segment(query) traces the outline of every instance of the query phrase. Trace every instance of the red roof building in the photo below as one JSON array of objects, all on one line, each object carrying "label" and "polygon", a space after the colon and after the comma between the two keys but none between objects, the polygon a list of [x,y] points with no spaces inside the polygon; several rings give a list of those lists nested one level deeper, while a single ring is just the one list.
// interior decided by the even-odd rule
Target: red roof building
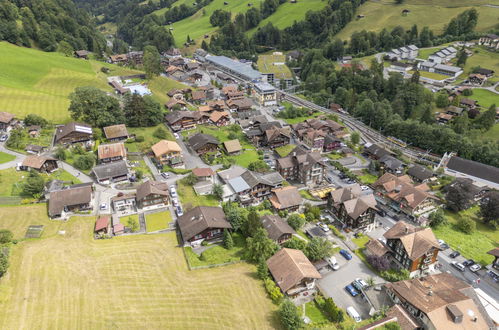
[{"label": "red roof building", "polygon": [[110,220],[108,216],[104,216],[99,218],[98,218],[95,225],[95,229],[94,232],[98,234],[108,234],[109,232],[109,228]]}]

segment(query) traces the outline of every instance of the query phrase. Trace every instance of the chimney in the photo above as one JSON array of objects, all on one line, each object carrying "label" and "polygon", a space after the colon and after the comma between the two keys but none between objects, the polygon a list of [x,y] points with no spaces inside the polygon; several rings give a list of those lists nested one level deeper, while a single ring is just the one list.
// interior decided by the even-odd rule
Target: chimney
[{"label": "chimney", "polygon": [[405,234],[408,234],[409,233],[409,229],[406,225],[405,230]]}]

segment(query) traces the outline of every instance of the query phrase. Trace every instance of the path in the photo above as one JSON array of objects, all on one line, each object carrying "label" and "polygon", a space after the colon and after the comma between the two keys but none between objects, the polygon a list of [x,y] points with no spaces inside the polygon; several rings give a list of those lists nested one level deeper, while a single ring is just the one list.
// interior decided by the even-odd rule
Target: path
[{"label": "path", "polygon": [[18,163],[22,163],[26,157],[26,155],[10,150],[6,148],[5,149],[4,143],[0,143],[0,152],[4,152],[4,153],[12,155],[16,157],[17,158],[13,160],[2,164],[0,164],[0,170],[2,170],[10,168],[14,168],[16,167]]}]

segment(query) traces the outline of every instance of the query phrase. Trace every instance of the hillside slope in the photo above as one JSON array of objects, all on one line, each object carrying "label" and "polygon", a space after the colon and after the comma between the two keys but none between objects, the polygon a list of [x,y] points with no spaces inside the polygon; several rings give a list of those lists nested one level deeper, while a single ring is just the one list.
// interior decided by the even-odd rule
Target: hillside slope
[{"label": "hillside slope", "polygon": [[[104,66],[111,69],[109,75],[118,75],[138,73],[141,71],[131,70],[102,62],[90,60],[87,61],[69,57],[56,53],[49,53],[16,46],[5,42],[0,42],[0,109],[17,115],[21,117],[31,113],[39,114],[48,120],[58,123],[69,120],[69,114],[67,110],[69,105],[68,95],[77,87],[84,86],[93,86],[111,92],[111,88],[107,83],[106,75],[99,70]],[[158,77],[149,83],[157,101],[164,103],[169,99],[164,92],[174,87],[183,87],[183,85],[163,77]]]},{"label": "hillside slope", "polygon": [[[479,18],[476,31],[487,31],[499,24],[499,7],[495,8],[487,5],[495,5],[499,6],[499,0],[442,0],[438,1],[428,0],[406,0],[402,5],[396,5],[393,0],[379,0],[375,1],[371,0],[362,5],[356,13],[366,16],[351,22],[337,35],[341,40],[349,39],[353,32],[364,30],[373,31],[380,31],[384,28],[391,29],[398,25],[409,28],[416,23],[420,29],[426,25],[436,33],[441,33],[444,27],[451,19],[464,11],[473,7],[479,12]],[[404,9],[411,10],[407,15],[401,15]]]}]

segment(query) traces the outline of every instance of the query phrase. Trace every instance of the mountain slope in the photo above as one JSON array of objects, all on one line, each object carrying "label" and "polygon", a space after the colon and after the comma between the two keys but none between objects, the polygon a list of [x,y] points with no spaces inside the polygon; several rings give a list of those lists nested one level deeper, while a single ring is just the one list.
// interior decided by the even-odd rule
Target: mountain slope
[{"label": "mountain slope", "polygon": [[[336,36],[344,40],[349,39],[354,32],[363,30],[380,32],[383,28],[391,29],[399,25],[408,29],[415,24],[420,28],[427,26],[436,33],[441,33],[444,27],[451,19],[464,11],[473,7],[479,12],[479,18],[477,26],[475,30],[479,32],[484,32],[493,28],[499,24],[499,8],[490,7],[485,5],[491,4],[499,6],[499,0],[443,0],[439,1],[427,0],[406,0],[402,5],[396,5],[393,0],[382,0],[378,1],[369,1],[359,7],[357,13],[365,16],[364,18],[358,19],[351,22]],[[401,15],[404,9],[411,10],[407,15]]]}]

